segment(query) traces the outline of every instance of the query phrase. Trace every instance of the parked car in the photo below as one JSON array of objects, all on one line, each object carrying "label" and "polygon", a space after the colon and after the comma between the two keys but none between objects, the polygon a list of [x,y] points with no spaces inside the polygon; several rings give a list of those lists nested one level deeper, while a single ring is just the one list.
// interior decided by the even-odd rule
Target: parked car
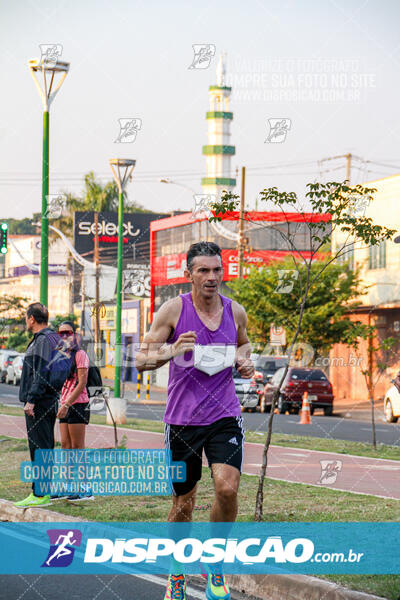
[{"label": "parked car", "polygon": [[14,350],[6,350],[0,350],[0,382],[4,383],[6,378],[7,370],[8,366],[12,363],[13,359],[20,353]]},{"label": "parked car", "polygon": [[[306,390],[308,393],[308,398],[310,402],[310,411],[312,415],[316,408],[321,408],[326,416],[331,416],[333,411],[333,395],[332,386],[328,379],[322,370],[310,368],[289,368],[282,385],[278,399],[278,410],[281,415],[288,411],[298,414],[302,405],[303,395]],[[265,405],[271,407],[274,393],[278,387],[284,372],[284,368],[280,368],[264,387]]]},{"label": "parked car", "polygon": [[8,384],[19,385],[21,377],[23,363],[25,354],[19,354],[13,359],[11,364],[7,368],[6,377],[5,382]]},{"label": "parked car", "polygon": [[233,367],[233,381],[234,379],[236,393],[240,402],[243,412],[249,410],[254,413],[259,403],[259,399],[263,392],[263,385],[254,375],[252,379],[247,378],[243,378],[237,369]]},{"label": "parked car", "polygon": [[397,422],[400,415],[400,394],[394,385],[388,389],[385,395],[384,402],[384,412],[385,418],[388,423],[393,423]]},{"label": "parked car", "polygon": [[270,381],[275,372],[280,368],[285,367],[289,359],[285,356],[266,356],[258,354],[252,354],[251,358],[254,364],[256,371],[262,374],[263,378],[263,383],[265,384]]}]

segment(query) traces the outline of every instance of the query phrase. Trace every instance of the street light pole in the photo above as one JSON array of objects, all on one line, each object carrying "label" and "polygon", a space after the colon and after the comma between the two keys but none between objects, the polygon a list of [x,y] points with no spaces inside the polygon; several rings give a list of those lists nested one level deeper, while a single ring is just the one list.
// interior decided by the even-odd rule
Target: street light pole
[{"label": "street light pole", "polygon": [[[48,208],[49,182],[49,126],[50,106],[68,73],[69,69],[69,63],[61,61],[49,62],[45,59],[41,61],[35,59],[29,61],[29,68],[42,100],[43,106],[43,148],[42,171],[42,205],[41,228],[41,252],[40,275],[40,302],[47,306],[48,300]],[[43,89],[37,77],[41,74],[43,81]],[[54,79],[57,74],[61,75],[56,85]]]},{"label": "street light pole", "polygon": [[[136,160],[126,159],[110,159],[110,165],[116,182],[118,187],[119,195],[118,218],[118,243],[117,266],[117,280],[116,303],[116,334],[114,396],[117,399],[121,398],[121,370],[122,356],[121,347],[122,343],[121,326],[122,304],[122,267],[123,245],[123,197],[125,188],[132,175],[132,172],[136,164]],[[126,170],[121,175],[121,169]]]},{"label": "street light pole", "polygon": [[241,279],[243,278],[243,270],[244,248],[244,218],[245,196],[245,168],[243,165],[242,170],[241,186],[240,209],[239,217],[238,248],[238,278]]},{"label": "street light pole", "polygon": [[42,215],[41,219],[42,223],[41,232],[41,255],[40,278],[40,302],[46,306],[48,302],[48,213],[47,200],[49,192],[49,111],[44,109],[43,116],[43,147],[42,170]]}]

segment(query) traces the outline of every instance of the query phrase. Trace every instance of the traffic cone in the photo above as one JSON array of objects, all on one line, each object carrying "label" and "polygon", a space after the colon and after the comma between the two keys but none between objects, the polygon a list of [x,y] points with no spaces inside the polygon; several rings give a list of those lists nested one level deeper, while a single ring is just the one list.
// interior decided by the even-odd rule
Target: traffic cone
[{"label": "traffic cone", "polygon": [[299,424],[311,424],[310,408],[310,404],[308,398],[308,391],[304,392],[302,405],[301,414],[301,418]]}]

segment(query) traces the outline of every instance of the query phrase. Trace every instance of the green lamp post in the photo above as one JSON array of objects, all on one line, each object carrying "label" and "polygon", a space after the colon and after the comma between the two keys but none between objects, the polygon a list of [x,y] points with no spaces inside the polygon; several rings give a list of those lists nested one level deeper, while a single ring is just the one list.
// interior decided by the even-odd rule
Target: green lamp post
[{"label": "green lamp post", "polygon": [[117,280],[116,303],[116,336],[115,367],[114,398],[118,399],[120,398],[122,354],[121,317],[122,313],[122,271],[123,241],[123,200],[125,188],[132,176],[132,172],[136,164],[136,160],[128,159],[111,159],[109,161],[114,177],[118,187],[119,195],[118,220],[118,242],[117,265]]},{"label": "green lamp post", "polygon": [[[69,63],[61,61],[52,62],[44,60],[38,60],[34,59],[29,61],[29,68],[43,103],[43,151],[42,174],[42,205],[41,228],[41,253],[40,276],[40,302],[47,306],[48,300],[48,206],[49,184],[49,116],[50,106],[68,73],[69,69]],[[42,81],[43,88],[39,80],[39,76]]]}]

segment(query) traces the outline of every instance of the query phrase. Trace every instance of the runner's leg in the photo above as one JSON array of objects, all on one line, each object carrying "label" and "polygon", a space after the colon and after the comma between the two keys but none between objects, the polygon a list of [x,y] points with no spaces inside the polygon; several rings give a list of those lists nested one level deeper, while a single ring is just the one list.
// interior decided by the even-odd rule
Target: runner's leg
[{"label": "runner's leg", "polygon": [[171,509],[168,518],[168,522],[190,522],[192,519],[192,515],[195,503],[195,499],[197,488],[197,484],[191,491],[183,495],[179,496],[173,496],[173,501]]},{"label": "runner's leg", "polygon": [[211,465],[215,491],[215,496],[211,511],[210,521],[215,522],[234,522],[236,518],[238,510],[237,494],[240,482],[240,473],[238,469],[230,465],[217,463]]}]

